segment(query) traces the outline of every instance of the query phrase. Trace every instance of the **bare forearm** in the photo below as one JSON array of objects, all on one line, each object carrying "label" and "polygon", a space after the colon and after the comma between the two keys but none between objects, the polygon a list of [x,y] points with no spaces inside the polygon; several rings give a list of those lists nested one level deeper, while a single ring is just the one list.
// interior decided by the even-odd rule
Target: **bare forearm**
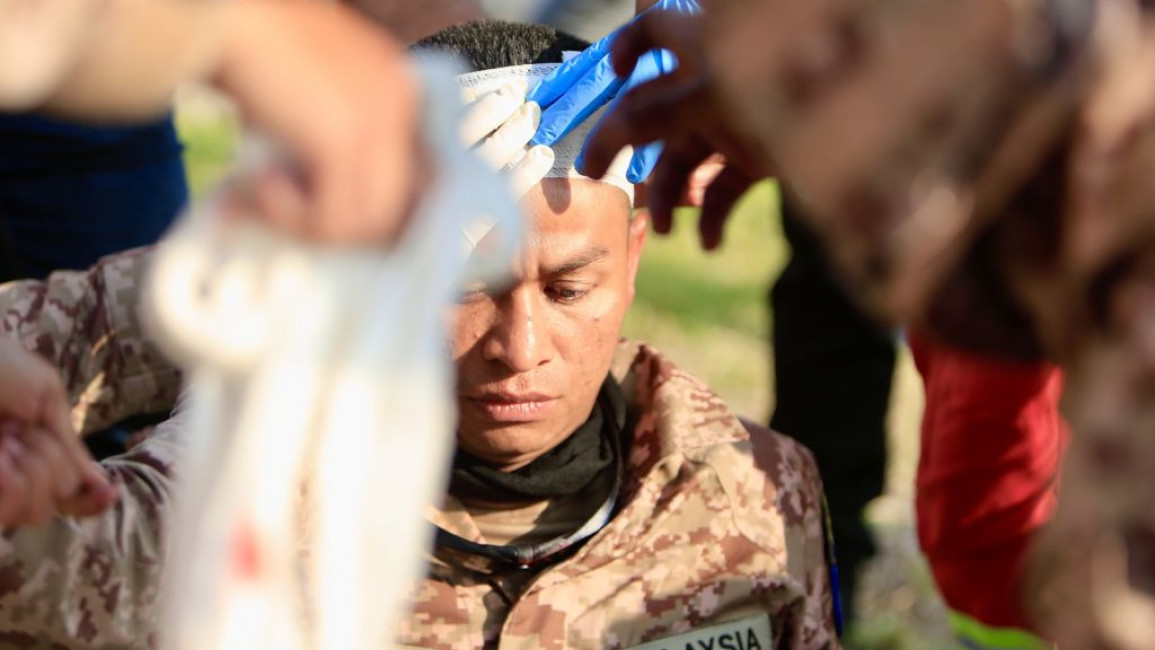
[{"label": "bare forearm", "polygon": [[[225,4],[214,0],[37,0],[43,6],[35,11],[20,7],[24,0],[10,0],[0,3],[0,43],[8,41],[21,50],[13,65],[0,65],[0,107],[11,109],[34,108],[69,115],[82,115],[90,119],[135,119],[165,110],[176,86],[188,78],[209,75],[219,58],[220,23]],[[23,63],[27,61],[37,62],[30,71]]]},{"label": "bare forearm", "polygon": [[176,87],[186,80],[208,76],[218,64],[221,34],[221,21],[226,5],[216,0],[110,0],[96,17],[72,64],[53,93],[47,98],[43,108],[50,111],[87,116],[91,118],[132,119],[148,116],[166,110]]}]

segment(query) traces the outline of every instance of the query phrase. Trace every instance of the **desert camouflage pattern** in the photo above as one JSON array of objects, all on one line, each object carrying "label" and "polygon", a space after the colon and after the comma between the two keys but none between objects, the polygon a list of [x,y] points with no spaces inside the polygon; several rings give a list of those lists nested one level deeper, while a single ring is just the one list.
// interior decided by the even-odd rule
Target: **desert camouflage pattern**
[{"label": "desert camouflage pattern", "polygon": [[0,332],[19,339],[27,348],[40,354],[59,368],[74,405],[73,424],[82,434],[105,428],[133,414],[166,412],[174,403],[180,387],[180,374],[145,337],[139,309],[140,290],[151,256],[147,247],[105,257],[87,271],[58,271],[44,281],[28,280],[0,284]]},{"label": "desert camouflage pattern", "polygon": [[[830,649],[839,647],[832,616],[832,597],[825,553],[821,483],[812,456],[795,442],[764,430],[749,432],[714,392],[646,346],[622,343],[613,371],[623,386],[635,430],[619,514],[572,556],[535,573],[515,568],[501,571],[438,550],[428,577],[414,591],[414,613],[403,626],[399,641],[407,647],[455,650],[481,648],[561,650],[626,648],[724,622],[760,615],[769,616],[775,649]],[[476,541],[484,541],[463,508],[450,507],[441,520],[452,525],[454,534]]]},{"label": "desert camouflage pattern", "polygon": [[[414,591],[414,610],[400,633],[402,646],[421,648],[624,648],[729,621],[768,616],[775,648],[836,649],[819,477],[811,455],[796,443],[764,430],[749,432],[715,393],[647,347],[623,343],[615,365],[636,425],[620,511],[613,521],[575,554],[534,574],[517,570],[505,574],[463,564],[441,554],[433,558],[429,575]],[[80,520],[60,517],[44,528],[6,531],[0,539],[0,647],[30,650],[156,648],[160,572],[165,556],[165,527],[170,515],[176,468],[185,451],[179,412],[129,453],[103,462],[121,486],[121,500],[103,516]],[[86,429],[104,426],[126,415],[171,407],[179,389],[179,376],[147,342],[136,311],[140,281],[148,262],[148,252],[137,251],[107,258],[89,271],[56,273],[47,280],[10,283],[0,287],[4,329],[61,366],[77,405],[76,422]],[[480,534],[460,512],[450,517],[458,534],[480,540]]]},{"label": "desert camouflage pattern", "polygon": [[[156,646],[160,567],[164,557],[164,533],[174,479],[172,469],[181,454],[178,416],[158,426],[152,435],[129,452],[102,463],[120,488],[120,500],[102,516],[82,519],[58,517],[42,528],[6,529],[0,537],[0,647],[24,650],[56,650],[152,648]],[[20,281],[0,285],[0,325],[5,335],[13,336],[60,367],[74,403],[74,424],[87,431],[107,426],[128,415],[168,410],[179,391],[179,375],[144,337],[137,311],[140,282],[149,260],[145,249],[107,257],[86,272],[57,272],[44,281]]]},{"label": "desert camouflage pattern", "polygon": [[120,488],[120,500],[102,515],[81,519],[60,516],[44,527],[6,530],[0,539],[0,647],[24,650],[109,650],[157,648],[161,568],[166,555],[165,538],[175,481],[173,469],[183,452],[179,417],[160,424],[150,437],[127,453],[101,462]]}]

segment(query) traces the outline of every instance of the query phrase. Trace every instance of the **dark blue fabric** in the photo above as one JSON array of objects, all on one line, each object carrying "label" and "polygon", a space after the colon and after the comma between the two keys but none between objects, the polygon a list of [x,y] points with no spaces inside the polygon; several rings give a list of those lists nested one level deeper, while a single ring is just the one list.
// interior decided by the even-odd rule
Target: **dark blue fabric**
[{"label": "dark blue fabric", "polygon": [[0,115],[0,281],[20,277],[41,277],[58,268],[84,269],[105,254],[155,242],[187,202],[188,193],[181,156],[182,149],[170,116],[151,124],[128,127],[85,126],[32,115]]}]

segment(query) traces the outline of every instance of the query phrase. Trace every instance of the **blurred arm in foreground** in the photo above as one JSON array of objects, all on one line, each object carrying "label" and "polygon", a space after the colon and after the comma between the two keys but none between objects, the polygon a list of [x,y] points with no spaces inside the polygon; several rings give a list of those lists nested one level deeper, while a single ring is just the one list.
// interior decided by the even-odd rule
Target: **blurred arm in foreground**
[{"label": "blurred arm in foreground", "polygon": [[0,9],[0,110],[41,110],[85,120],[131,120],[161,113],[178,83],[204,78],[234,98],[247,121],[282,144],[302,167],[268,174],[254,188],[258,202],[279,209],[257,211],[290,232],[340,244],[386,242],[397,236],[422,185],[421,158],[416,130],[418,91],[397,43],[344,6],[326,3],[243,0],[239,2],[198,2],[191,0],[36,1],[3,0]]},{"label": "blurred arm in foreground", "polygon": [[[701,61],[626,95],[587,150],[587,172],[599,173],[619,146],[662,138],[678,140],[736,141],[765,165],[771,160],[801,199],[851,285],[876,314],[891,321],[917,324],[944,343],[1019,359],[1060,361],[1070,374],[1066,399],[1074,430],[1052,539],[1038,567],[1042,587],[1031,590],[1032,606],[1048,630],[1067,647],[1144,647],[1153,632],[1136,613],[1155,609],[1144,587],[1153,575],[1139,559],[1148,556],[1155,513],[1143,500],[1155,462],[1150,423],[1154,369],[1148,333],[1155,308],[1149,260],[1155,241],[1149,184],[1155,128],[1155,88],[1149,74],[1155,34],[1139,7],[1125,2],[1009,3],[993,1],[967,4],[854,2],[813,4],[742,3],[701,20],[664,16],[645,17],[620,36],[614,59],[619,73],[628,71],[639,54],[657,46],[674,50],[680,61]],[[654,191],[671,196],[680,189],[695,157],[673,155],[659,162]]]}]

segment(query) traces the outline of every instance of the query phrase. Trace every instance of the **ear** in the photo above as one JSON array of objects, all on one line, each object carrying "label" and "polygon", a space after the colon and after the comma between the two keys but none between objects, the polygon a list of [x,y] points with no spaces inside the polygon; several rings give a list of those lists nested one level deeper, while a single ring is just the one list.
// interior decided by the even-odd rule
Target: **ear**
[{"label": "ear", "polygon": [[628,238],[627,247],[628,294],[632,302],[635,292],[635,282],[641,256],[647,236],[649,223],[649,211],[643,209],[637,211],[629,223],[627,236]]}]

